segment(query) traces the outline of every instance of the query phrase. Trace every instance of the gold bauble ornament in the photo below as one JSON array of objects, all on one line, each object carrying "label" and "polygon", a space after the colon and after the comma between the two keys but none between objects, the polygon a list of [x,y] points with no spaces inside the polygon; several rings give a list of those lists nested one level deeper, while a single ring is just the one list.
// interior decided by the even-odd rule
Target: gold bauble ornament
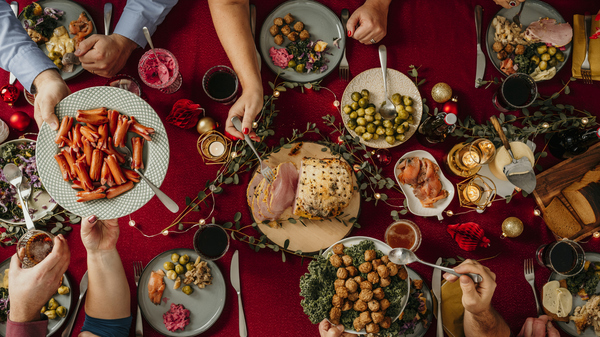
[{"label": "gold bauble ornament", "polygon": [[524,226],[521,220],[515,217],[508,217],[503,221],[502,226],[502,237],[509,237],[513,238],[519,236],[523,231]]},{"label": "gold bauble ornament", "polygon": [[200,119],[197,124],[196,128],[198,133],[202,135],[203,134],[212,130],[216,129],[218,125],[216,121],[213,118],[206,116]]},{"label": "gold bauble ornament", "polygon": [[452,96],[452,88],[447,84],[442,82],[435,84],[432,89],[431,94],[434,101],[438,103],[443,103],[449,100]]}]

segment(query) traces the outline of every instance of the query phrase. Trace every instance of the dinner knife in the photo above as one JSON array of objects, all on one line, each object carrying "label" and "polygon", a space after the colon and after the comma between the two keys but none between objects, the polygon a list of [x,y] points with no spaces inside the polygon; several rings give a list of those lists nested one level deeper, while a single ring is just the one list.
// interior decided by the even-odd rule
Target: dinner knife
[{"label": "dinner knife", "polygon": [[[432,280],[432,289],[434,294],[437,301],[437,328],[436,337],[443,337],[444,335],[442,316],[442,312],[441,305],[442,307],[441,294],[441,269],[435,268],[433,273]],[[441,265],[442,261],[441,257],[436,261],[436,265]]]},{"label": "dinner knife", "polygon": [[247,330],[245,320],[244,312],[242,303],[240,282],[239,269],[239,259],[238,250],[236,250],[232,257],[230,271],[230,277],[231,283],[237,293],[238,298],[239,318],[239,329],[240,337],[247,337]]},{"label": "dinner knife", "polygon": [[88,275],[87,270],[80,283],[79,288],[80,293],[79,298],[74,311],[70,313],[69,321],[65,329],[61,335],[61,337],[69,337],[73,328],[73,324],[77,316],[79,307],[88,287]]},{"label": "dinner knife", "polygon": [[105,35],[109,35],[110,29],[110,24],[112,16],[113,7],[112,3],[106,3],[104,7],[104,19]]},{"label": "dinner knife", "polygon": [[[11,8],[16,16],[18,17],[19,5],[16,1],[12,1],[10,5]],[[14,84],[16,80],[16,76],[11,72],[9,74],[9,84],[13,85]]]},{"label": "dinner knife", "polygon": [[482,18],[482,14],[483,8],[479,5],[475,5],[475,19],[477,39],[477,62],[476,75],[475,88],[481,87],[480,86],[479,80],[483,80],[485,69],[486,64],[485,57],[481,48],[481,34]]},{"label": "dinner knife", "polygon": [[[253,39],[255,39],[256,16],[256,7],[254,4],[250,4],[250,22]],[[261,69],[261,57],[256,47],[256,43],[254,40],[255,46],[255,48],[259,70],[260,71]]]}]

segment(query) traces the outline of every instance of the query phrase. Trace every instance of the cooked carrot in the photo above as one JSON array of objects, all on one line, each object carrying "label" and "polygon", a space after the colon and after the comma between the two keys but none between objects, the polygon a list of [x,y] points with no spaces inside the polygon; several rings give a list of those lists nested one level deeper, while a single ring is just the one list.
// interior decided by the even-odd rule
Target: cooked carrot
[{"label": "cooked carrot", "polygon": [[62,174],[64,181],[69,181],[71,178],[69,165],[65,158],[62,154],[56,154],[54,157],[58,164]]},{"label": "cooked carrot", "polygon": [[148,141],[151,141],[152,139],[150,135],[155,133],[155,131],[153,128],[147,127],[143,125],[138,122],[137,121],[134,116],[130,116],[132,124],[128,130],[138,134]]},{"label": "cooked carrot", "polygon": [[126,168],[122,168],[122,170],[128,180],[138,183],[140,180],[140,175],[136,172],[133,170],[128,169]]},{"label": "cooked carrot", "polygon": [[[108,165],[106,161],[104,161],[102,166],[101,175],[101,184],[103,185],[107,185],[111,187],[115,185],[114,179]],[[125,172],[126,176],[128,175]]]},{"label": "cooked carrot", "polygon": [[103,163],[103,153],[101,150],[95,149],[93,151],[89,174],[90,178],[92,181],[96,181],[100,180],[101,170]]},{"label": "cooked carrot", "polygon": [[78,178],[82,185],[86,191],[91,191],[93,188],[93,184],[90,178],[88,173],[86,164],[85,163],[81,161],[77,161],[75,164],[76,169]]},{"label": "cooked carrot", "polygon": [[127,183],[109,188],[106,192],[106,197],[107,199],[111,199],[127,191],[131,190],[134,186],[133,181],[126,182]]},{"label": "cooked carrot", "polygon": [[134,137],[131,139],[132,143],[132,168],[137,169],[142,169],[144,168],[143,161],[143,153],[144,139],[139,137]]},{"label": "cooked carrot", "polygon": [[113,154],[116,158],[119,163],[124,163],[125,161],[125,159],[122,153],[116,150],[113,146],[112,138],[110,137],[109,136],[107,143],[107,148],[102,150],[108,155]]},{"label": "cooked carrot", "polygon": [[104,124],[108,122],[108,117],[100,115],[89,114],[85,114],[78,112],[76,116],[76,120],[79,122],[85,123],[88,125],[99,125]]},{"label": "cooked carrot", "polygon": [[92,144],[88,139],[84,137],[83,140],[83,150],[85,157],[85,161],[88,166],[91,166],[91,163],[93,151],[94,148]]},{"label": "cooked carrot", "polygon": [[120,114],[118,111],[114,110],[109,110],[108,115],[109,120],[109,124],[110,134],[113,135],[115,134],[117,127],[118,121]]},{"label": "cooked carrot", "polygon": [[127,180],[120,167],[115,156],[116,155],[111,154],[105,158],[116,184],[121,185],[127,182]]},{"label": "cooked carrot", "polygon": [[55,143],[59,144],[61,141],[61,137],[67,137],[67,134],[71,129],[73,122],[73,118],[68,116],[64,116],[62,122],[61,122],[59,130],[55,139]]},{"label": "cooked carrot", "polygon": [[127,132],[132,122],[125,116],[121,115],[118,120],[118,122],[116,130],[114,134],[113,133],[114,146],[117,147],[124,147],[125,145],[126,138]]}]

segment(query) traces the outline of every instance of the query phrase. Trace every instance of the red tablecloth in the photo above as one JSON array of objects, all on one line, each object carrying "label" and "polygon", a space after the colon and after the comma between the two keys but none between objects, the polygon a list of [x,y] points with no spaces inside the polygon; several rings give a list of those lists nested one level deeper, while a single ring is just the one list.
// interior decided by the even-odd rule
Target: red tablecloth
[{"label": "red tablecloth", "polygon": [[[388,35],[382,42],[388,49],[388,66],[406,73],[410,64],[421,66],[419,74],[428,81],[421,87],[421,94],[431,102],[430,90],[438,81],[450,84],[459,99],[459,118],[471,115],[480,123],[496,112],[491,103],[494,86],[489,89],[474,89],[475,67],[475,48],[474,5],[479,4],[484,7],[483,24],[485,29],[499,8],[490,0],[393,1],[390,9]],[[482,215],[473,212],[439,221],[409,214],[405,217],[419,224],[424,237],[418,253],[423,260],[434,261],[440,256],[479,259],[501,254],[485,263],[497,274],[498,285],[492,303],[509,323],[514,333],[518,333],[525,319],[537,315],[532,293],[523,276],[523,259],[532,257],[538,245],[552,241],[553,237],[541,218],[533,215],[535,203],[532,197],[524,198],[518,194],[509,205],[498,201]],[[239,250],[244,307],[249,336],[314,336],[318,334],[316,325],[310,324],[300,305],[299,277],[306,272],[307,261],[291,256],[283,264],[280,253],[265,250],[255,253],[244,243],[234,241],[228,253],[216,263],[229,281],[229,265],[233,251]],[[155,45],[172,51],[178,59],[183,79],[182,89],[170,96],[143,86],[150,104],[164,120],[176,99],[187,98],[201,104],[213,118],[224,124],[228,107],[213,103],[201,89],[201,77],[211,66],[230,63],[219,42],[205,1],[187,1],[176,6],[153,36]],[[208,179],[214,179],[218,167],[204,165],[196,148],[197,133],[194,129],[183,130],[165,123],[171,148],[170,168],[161,188],[184,209],[186,196],[195,196]],[[321,122],[324,115],[337,113],[332,105],[333,97],[326,91],[298,91],[284,92],[276,103],[280,113],[275,122],[276,138],[291,136],[292,128],[303,128],[307,121],[315,122],[321,130],[327,129]],[[129,219],[120,220],[121,234],[118,246],[130,283],[134,289],[132,262],[140,259],[144,264],[163,251],[177,247],[192,248],[193,231],[184,234],[146,238],[126,224]],[[250,177],[242,174],[240,186],[227,186],[224,192],[216,197],[215,218],[218,223],[231,221],[235,212],[242,212],[242,224],[250,224],[252,220],[245,204],[245,185]],[[446,231],[446,225],[474,220],[484,228],[492,246],[470,253],[462,251]],[[360,220],[362,228],[353,230],[351,235],[371,236],[382,240],[387,225],[392,222],[389,206],[363,202]],[[149,203],[131,216],[146,233],[154,235],[176,218],[154,197]],[[207,336],[238,336],[237,301],[234,290],[228,283],[225,309],[216,324],[203,334]],[[598,82],[588,86],[579,81],[571,84],[572,94],[562,96],[557,100],[597,114]],[[352,76],[379,65],[376,46],[365,46],[351,39],[347,51]],[[68,272],[77,284],[86,270],[85,252],[79,237],[79,227],[67,236],[73,257]],[[593,0],[564,1],[547,0],[571,23],[575,13],[597,12],[599,4]],[[500,239],[502,221],[509,216],[518,216],[525,224],[525,233],[514,239]],[[540,83],[539,90],[545,96],[559,90],[570,77],[571,59],[552,81]],[[86,72],[68,83],[72,91],[105,84],[105,79]],[[12,109],[0,103],[0,117],[6,121],[14,110],[21,110],[33,115],[33,109],[22,96]],[[257,4],[257,20],[259,28],[265,18],[281,1],[265,0]],[[322,0],[338,15],[345,6],[352,11],[362,4],[363,0],[345,1]],[[103,1],[81,0],[101,29]],[[413,136],[407,143],[392,150],[394,162],[407,151],[423,148]],[[339,80],[336,72],[322,82],[340,97],[347,83]],[[144,50],[137,49],[122,72],[138,78],[136,65]],[[538,266],[536,270],[536,285],[539,291],[551,272]],[[432,269],[419,265],[410,265],[430,284]],[[274,80],[275,76],[263,63],[262,76],[266,94],[270,89],[266,82]],[[114,0],[113,28],[122,11],[125,0]],[[430,150],[440,163],[451,143]],[[583,247],[589,251],[599,251],[600,239],[592,239]],[[85,313],[79,311],[73,334],[80,331]],[[500,75],[488,61],[485,79]],[[14,252],[14,248],[0,249],[0,259],[9,258]],[[549,156],[539,162],[547,168],[559,161]],[[195,212],[186,220],[195,221],[209,212],[203,209],[199,214]],[[388,191],[392,203],[401,203],[400,194]],[[150,326],[144,322],[145,336],[157,336]],[[462,210],[455,198],[450,207],[456,214]],[[132,290],[132,314],[135,315],[136,292]],[[1,72],[0,83],[8,83],[8,73]],[[38,127],[32,124],[27,131],[36,132]],[[383,172],[392,175],[391,164]],[[426,335],[435,336],[435,326]],[[21,9],[30,2],[20,0]],[[11,138],[17,137],[19,133],[12,131]]]}]

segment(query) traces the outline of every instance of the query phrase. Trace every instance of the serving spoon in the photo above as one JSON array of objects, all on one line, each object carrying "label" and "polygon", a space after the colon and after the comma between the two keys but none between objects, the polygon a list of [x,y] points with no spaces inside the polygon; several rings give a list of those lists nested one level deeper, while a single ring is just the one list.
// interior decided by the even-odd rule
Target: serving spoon
[{"label": "serving spoon", "polygon": [[18,197],[23,208],[23,212],[26,225],[28,230],[34,230],[35,226],[29,214],[27,206],[26,206],[23,198],[21,189],[22,179],[22,172],[20,168],[14,164],[10,163],[5,165],[3,169],[3,173],[7,181],[16,188]]},{"label": "serving spoon", "polygon": [[146,39],[151,48],[151,49],[155,56],[158,63],[158,72],[159,78],[162,83],[164,83],[168,82],[169,78],[169,74],[167,66],[161,61],[155,51],[151,37],[149,31],[147,27],[143,27],[143,32]]},{"label": "serving spoon", "polygon": [[397,113],[394,105],[389,98],[387,87],[387,50],[385,45],[379,45],[379,55],[383,76],[384,96],[385,100],[383,104],[379,109],[379,112],[384,119],[389,120],[394,119],[397,115]]},{"label": "serving spoon", "polygon": [[388,256],[391,262],[404,265],[416,262],[435,268],[437,268],[454,275],[458,277],[465,275],[469,276],[474,282],[474,283],[478,283],[482,282],[482,276],[474,273],[460,274],[454,271],[453,269],[433,264],[420,260],[411,250],[403,248],[394,248],[389,252]]}]

